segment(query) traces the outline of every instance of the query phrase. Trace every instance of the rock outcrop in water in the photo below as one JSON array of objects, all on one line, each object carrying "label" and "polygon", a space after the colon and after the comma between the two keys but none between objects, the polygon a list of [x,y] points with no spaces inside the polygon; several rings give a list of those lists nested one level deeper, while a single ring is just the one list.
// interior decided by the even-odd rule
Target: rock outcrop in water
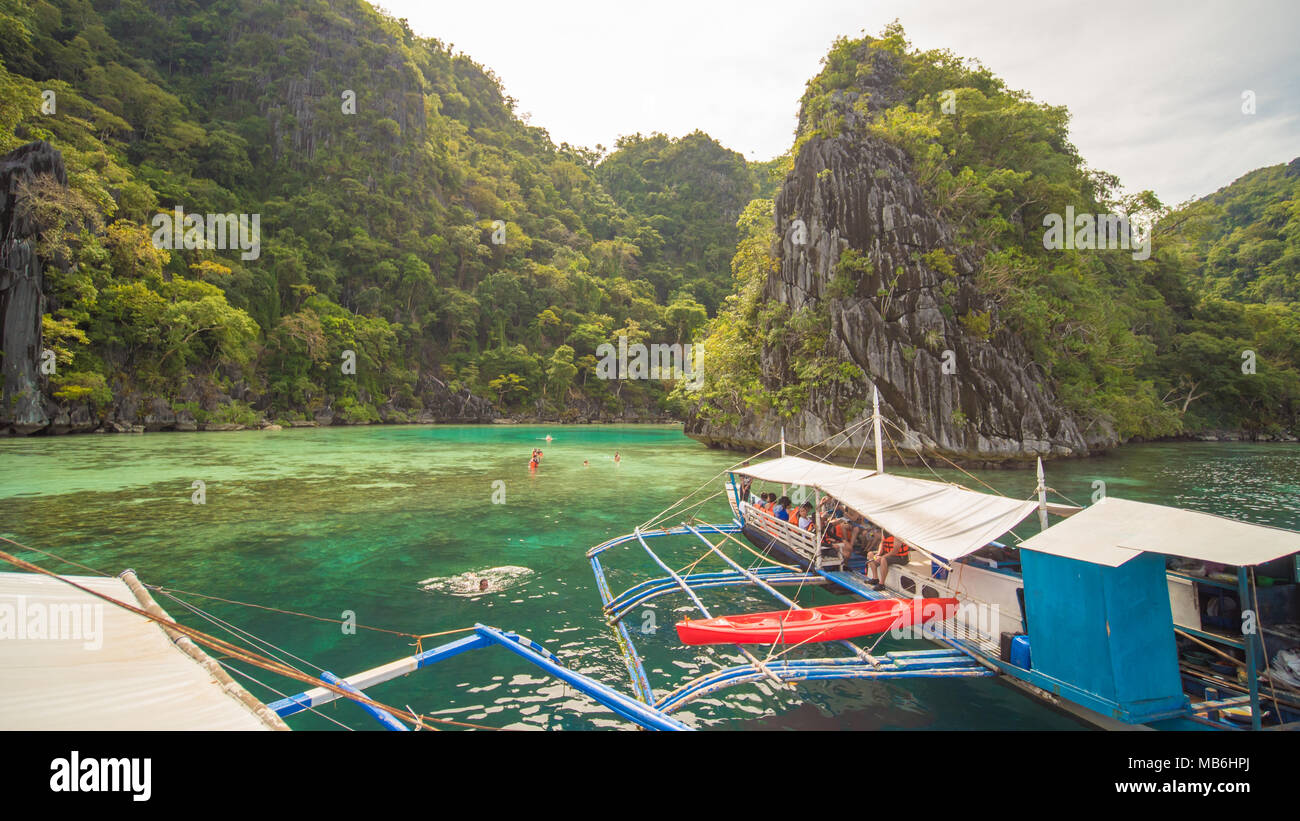
[{"label": "rock outcrop in water", "polygon": [[[956,318],[993,309],[972,282],[978,260],[957,243],[955,230],[929,207],[906,152],[867,130],[854,104],[867,94],[869,111],[879,111],[898,102],[897,71],[886,54],[878,54],[867,92],[836,92],[835,108],[845,118],[840,137],[812,136],[803,144],[775,202],[776,228],[780,237],[779,268],[767,280],[763,297],[797,310],[811,305],[827,309],[831,350],[860,368],[867,378],[851,393],[813,388],[801,412],[792,419],[751,412],[734,425],[712,425],[693,415],[686,424],[686,433],[710,445],[756,451],[778,440],[783,428],[788,442],[807,448],[870,416],[871,386],[879,388],[884,416],[906,432],[890,431],[899,452],[941,453],[968,463],[1006,463],[1045,457],[1076,456],[1117,444],[1113,430],[1084,430],[1060,402],[1016,335],[1002,329],[985,338],[969,330]],[[870,423],[821,447],[846,457],[873,453]],[[835,283],[838,261],[848,248],[871,263],[851,294]],[[778,388],[793,370],[777,346],[762,350],[762,371],[769,388]],[[922,257],[938,250],[945,253],[953,271],[941,272]],[[845,410],[854,401],[860,406],[867,409],[850,417]],[[896,454],[886,442],[886,458]]]},{"label": "rock outcrop in water", "polygon": [[22,207],[23,189],[41,175],[50,175],[61,185],[67,185],[63,156],[46,141],[38,141],[25,145],[0,158],[0,348],[3,352],[0,367],[3,378],[3,388],[0,394],[0,428],[24,434],[45,428],[51,422],[46,413],[40,367],[42,344],[42,319],[46,302],[43,263],[36,251],[39,230]]}]

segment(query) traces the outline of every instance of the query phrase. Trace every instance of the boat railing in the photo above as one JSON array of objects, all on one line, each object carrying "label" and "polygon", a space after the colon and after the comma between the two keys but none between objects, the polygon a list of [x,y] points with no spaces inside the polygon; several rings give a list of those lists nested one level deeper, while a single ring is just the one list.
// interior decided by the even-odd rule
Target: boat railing
[{"label": "boat railing", "polygon": [[800,528],[752,505],[747,501],[742,501],[740,505],[744,521],[775,538],[804,556],[816,565],[820,565],[820,545],[817,536],[814,532]]},{"label": "boat railing", "polygon": [[728,502],[735,517],[741,518],[743,514],[738,504],[740,497],[740,490],[736,484],[729,479],[725,484],[725,490]]}]

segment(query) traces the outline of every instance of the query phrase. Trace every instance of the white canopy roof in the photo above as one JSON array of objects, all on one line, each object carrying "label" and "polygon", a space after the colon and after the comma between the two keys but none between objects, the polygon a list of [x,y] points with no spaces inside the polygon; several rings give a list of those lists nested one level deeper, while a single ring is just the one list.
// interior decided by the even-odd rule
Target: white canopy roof
[{"label": "white canopy roof", "polygon": [[[176,647],[159,626],[147,619],[96,598],[49,576],[23,573],[0,573],[0,730],[265,730],[271,728],[192,658]],[[141,605],[122,579],[74,576],[77,583],[137,607]]]},{"label": "white canopy roof", "polygon": [[734,471],[764,481],[813,486],[836,498],[894,535],[929,554],[951,561],[973,552],[1012,529],[1037,508],[1036,501],[1022,501],[966,489],[947,483],[835,466],[798,457],[784,457]]},{"label": "white canopy roof", "polygon": [[826,491],[895,536],[932,555],[951,561],[974,552],[1012,529],[1037,509],[1037,502],[1020,500],[970,490],[946,483],[887,474],[876,474],[862,480],[837,483],[826,487]]},{"label": "white canopy roof", "polygon": [[733,470],[737,474],[764,481],[785,484],[822,487],[822,484],[863,478],[873,475],[874,471],[862,469],[847,468],[794,456],[786,456]]},{"label": "white canopy roof", "polygon": [[1111,497],[1105,497],[1077,514],[1024,541],[1021,548],[1116,568],[1144,551],[1236,566],[1252,566],[1300,552],[1300,533],[1272,527],[1242,522],[1215,515]]}]

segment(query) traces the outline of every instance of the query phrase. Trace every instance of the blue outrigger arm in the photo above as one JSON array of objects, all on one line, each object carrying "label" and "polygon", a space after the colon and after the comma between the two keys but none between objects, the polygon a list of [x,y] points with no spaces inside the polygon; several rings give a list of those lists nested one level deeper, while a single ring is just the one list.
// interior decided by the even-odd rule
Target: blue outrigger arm
[{"label": "blue outrigger arm", "polygon": [[[889,652],[885,658],[874,663],[851,658],[831,658],[768,661],[770,668],[786,682],[816,680],[986,677],[994,675],[958,650],[946,650]],[[689,682],[660,701],[657,707],[667,714],[704,695],[739,684],[761,682],[765,676],[751,665],[740,665],[717,671]]]},{"label": "blue outrigger arm", "polygon": [[[689,531],[684,527],[677,527],[631,533],[610,539],[588,550],[586,554],[590,562],[604,609],[609,612],[615,600],[600,562],[600,554],[615,546],[636,540],[667,536],[688,535]],[[627,625],[619,618],[612,622],[615,636],[623,656],[635,694],[642,703],[649,705],[655,701],[654,694]],[[713,533],[738,533],[741,529],[739,523],[731,525],[702,525]]]},{"label": "blue outrigger arm", "polygon": [[[537,643],[515,633],[507,632],[481,624],[475,624],[474,634],[418,654],[383,665],[343,679],[325,671],[320,678],[355,695],[364,695],[365,688],[402,676],[464,652],[494,645],[500,645],[569,684],[619,715],[647,729],[664,730],[687,730],[691,728],[648,704],[642,703],[582,674],[565,667],[556,656]],[[314,688],[267,705],[282,718],[346,697],[325,688]],[[388,712],[370,705],[357,702],[388,730],[405,730],[409,729]]]}]

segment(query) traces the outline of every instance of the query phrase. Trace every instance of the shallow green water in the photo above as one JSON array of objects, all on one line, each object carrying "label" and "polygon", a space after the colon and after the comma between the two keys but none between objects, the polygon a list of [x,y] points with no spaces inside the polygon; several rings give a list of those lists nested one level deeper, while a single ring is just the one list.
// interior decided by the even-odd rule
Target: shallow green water
[{"label": "shallow green water", "polygon": [[[625,667],[599,612],[599,599],[584,550],[640,523],[737,460],[737,454],[707,450],[669,426],[373,427],[254,432],[12,439],[0,441],[0,534],[111,573],[133,566],[148,583],[334,618],[351,609],[360,623],[417,633],[456,629],[481,622],[522,633],[546,645],[570,666],[628,692]],[[812,684],[787,693],[746,686],[691,704],[679,714],[694,726],[740,728],[1069,729],[1079,725],[991,679]],[[1126,447],[1107,457],[1048,465],[1048,485],[1084,503],[1101,479],[1110,495],[1174,504],[1300,530],[1300,447],[1292,445],[1162,444]],[[501,648],[469,653],[373,690],[376,699],[444,717],[501,727],[594,728],[630,726]],[[361,630],[347,636],[335,625],[193,598],[204,609],[319,666],[344,675],[411,653],[409,639]],[[677,644],[670,624],[691,611],[681,596],[651,603],[659,630],[642,634],[645,615],[635,621],[636,640],[657,693],[735,659],[722,652],[686,650]],[[636,543],[608,551],[604,563],[615,593],[659,571]],[[977,475],[1006,494],[1027,498],[1035,486],[1032,471],[985,471]],[[713,591],[706,598],[716,613],[767,608],[772,600],[755,593]],[[654,545],[676,569],[698,558],[700,552],[686,539]],[[354,704],[325,707],[326,716],[360,730],[376,727]],[[334,728],[326,718],[306,713],[289,721],[296,728]],[[172,616],[221,635],[219,630],[163,599]],[[702,509],[715,522],[730,519],[724,501],[716,498]],[[533,446],[547,452],[540,472],[530,476],[526,462]],[[816,589],[800,595],[805,604],[844,601]],[[192,503],[195,479],[206,483],[206,504]],[[79,570],[42,558],[42,566],[75,574]],[[249,689],[269,702],[278,696],[253,683]],[[697,569],[721,569],[721,562],[710,558]],[[476,591],[481,577],[493,584],[487,594]]]}]

